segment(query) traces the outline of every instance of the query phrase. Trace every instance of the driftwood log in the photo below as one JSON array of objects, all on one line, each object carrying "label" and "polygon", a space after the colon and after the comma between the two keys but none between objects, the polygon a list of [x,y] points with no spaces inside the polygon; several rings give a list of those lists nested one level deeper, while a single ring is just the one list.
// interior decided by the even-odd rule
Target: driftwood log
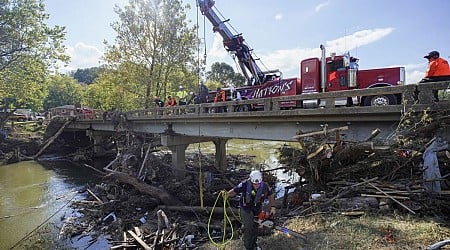
[{"label": "driftwood log", "polygon": [[123,183],[129,184],[136,188],[139,192],[147,194],[153,197],[158,199],[163,204],[168,205],[181,206],[184,204],[173,196],[164,190],[160,188],[149,185],[140,181],[135,177],[119,172],[110,170],[106,170],[110,173],[105,177],[110,178],[114,178]]},{"label": "driftwood log", "polygon": [[[223,207],[216,207],[215,206],[214,211],[212,207],[208,207],[194,206],[163,206],[162,205],[158,206],[159,209],[163,209],[175,211],[186,212],[204,212],[208,214],[212,212],[220,214],[221,214],[225,213]],[[237,215],[240,211],[236,208],[232,208],[228,207],[226,210],[227,213],[231,214],[233,213]]]},{"label": "driftwood log", "polygon": [[46,141],[44,146],[31,158],[36,159],[44,152],[45,148],[46,149],[50,146],[59,135],[63,132],[65,127],[69,125],[69,124],[74,120],[70,119],[65,122],[53,136]]}]

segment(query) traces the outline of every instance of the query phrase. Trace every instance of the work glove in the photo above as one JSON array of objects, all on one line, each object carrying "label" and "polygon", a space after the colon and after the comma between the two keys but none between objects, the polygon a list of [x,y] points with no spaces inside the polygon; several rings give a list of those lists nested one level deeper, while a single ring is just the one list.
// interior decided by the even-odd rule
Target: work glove
[{"label": "work glove", "polygon": [[272,216],[276,214],[276,207],[275,206],[271,206],[270,213]]}]

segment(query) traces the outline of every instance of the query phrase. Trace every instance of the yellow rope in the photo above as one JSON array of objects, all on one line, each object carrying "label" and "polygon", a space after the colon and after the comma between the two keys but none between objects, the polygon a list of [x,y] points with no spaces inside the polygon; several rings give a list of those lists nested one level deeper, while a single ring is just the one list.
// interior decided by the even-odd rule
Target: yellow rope
[{"label": "yellow rope", "polygon": [[[234,231],[232,223],[227,213],[227,204],[229,205],[228,201],[227,192],[223,190],[219,194],[216,199],[213,207],[210,213],[210,214],[207,227],[208,232],[208,236],[212,244],[221,249],[224,249],[226,245],[227,244],[232,240],[234,235]],[[223,231],[222,242],[217,242],[212,239],[210,232],[210,225],[212,216],[215,208],[220,197],[222,197],[223,201]],[[227,224],[229,224],[231,229],[231,235],[227,240],[226,238],[226,234]]]},{"label": "yellow rope", "polygon": [[201,159],[200,142],[198,145],[199,164],[199,190],[200,202],[201,208],[204,208],[203,197],[203,183],[202,170]]}]

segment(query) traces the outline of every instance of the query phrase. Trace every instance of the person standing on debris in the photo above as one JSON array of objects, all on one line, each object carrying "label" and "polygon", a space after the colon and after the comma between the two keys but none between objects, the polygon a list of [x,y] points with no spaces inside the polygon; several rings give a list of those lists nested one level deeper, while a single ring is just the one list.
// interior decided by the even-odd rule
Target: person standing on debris
[{"label": "person standing on debris", "polygon": [[441,190],[440,180],[438,180],[442,178],[440,171],[438,162],[437,153],[440,151],[446,150],[449,147],[447,142],[435,137],[428,144],[427,142],[426,148],[423,155],[423,166],[422,166],[424,185],[424,189],[428,192],[435,192],[439,193]]},{"label": "person standing on debris", "polygon": [[232,189],[228,191],[228,197],[233,197],[240,193],[240,200],[239,204],[240,208],[240,214],[243,226],[243,239],[246,250],[250,250],[259,249],[256,244],[257,240],[257,225],[255,222],[255,216],[257,216],[262,209],[262,202],[267,199],[271,208],[270,212],[273,216],[276,212],[274,195],[268,185],[262,181],[262,173],[256,170],[251,172],[249,178]]},{"label": "person standing on debris", "polygon": [[[450,81],[450,69],[448,61],[440,57],[440,55],[438,51],[432,51],[423,57],[427,59],[428,59],[428,67],[426,71],[425,76],[420,82],[421,83],[427,82],[444,81]],[[439,101],[438,96],[438,92],[437,90],[432,92],[436,101]]]}]

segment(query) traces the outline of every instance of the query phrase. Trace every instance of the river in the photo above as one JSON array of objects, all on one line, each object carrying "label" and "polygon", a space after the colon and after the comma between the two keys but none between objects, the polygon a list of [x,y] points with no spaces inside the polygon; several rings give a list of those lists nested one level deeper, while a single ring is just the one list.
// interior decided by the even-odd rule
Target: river
[{"label": "river", "polygon": [[[54,241],[58,241],[59,230],[64,219],[72,215],[74,211],[68,205],[71,200],[84,198],[79,191],[89,182],[96,181],[95,177],[89,169],[77,167],[66,161],[48,161],[40,163],[35,161],[26,161],[13,164],[0,166],[0,190],[1,194],[0,203],[0,249],[18,249],[41,248],[45,249],[54,248]],[[70,242],[59,241],[59,245],[67,249],[74,248],[83,248],[83,245],[89,245],[87,236],[74,243]]]},{"label": "river", "polygon": [[[99,181],[90,169],[82,168],[65,161],[27,161],[18,163],[0,166],[0,190],[1,194],[0,203],[0,249],[22,249],[35,248],[44,249],[55,248],[55,242],[65,249],[103,249],[108,248],[106,241],[102,239],[91,245],[88,237],[82,237],[74,241],[57,241],[62,221],[74,213],[68,205],[72,200],[84,198],[80,192],[87,184]],[[278,142],[239,140],[232,140],[227,143],[227,154],[242,154],[254,156],[254,162],[263,163],[272,168],[279,167],[277,150],[282,144]],[[280,170],[275,172],[279,178],[289,183],[297,180],[296,175],[286,174]],[[202,153],[214,153],[214,144],[202,143],[200,147]],[[198,149],[198,144],[194,144],[187,150],[194,150]],[[284,184],[280,182],[278,186],[281,192]],[[40,229],[35,231],[36,227]]]}]

